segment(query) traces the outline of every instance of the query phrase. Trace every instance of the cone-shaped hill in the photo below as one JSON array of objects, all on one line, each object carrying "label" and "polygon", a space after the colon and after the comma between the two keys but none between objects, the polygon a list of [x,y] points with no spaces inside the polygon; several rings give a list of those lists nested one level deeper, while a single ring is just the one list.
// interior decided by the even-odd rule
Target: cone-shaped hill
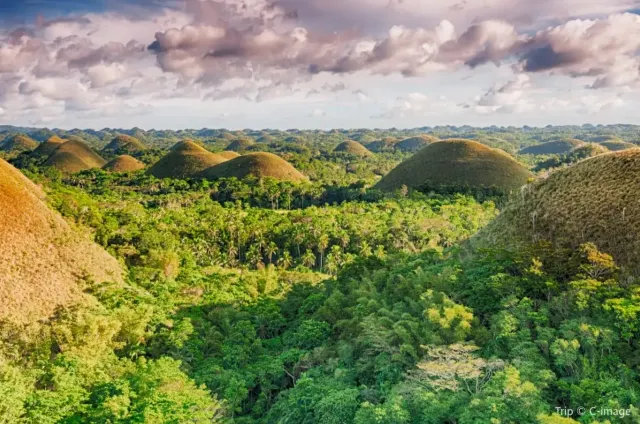
[{"label": "cone-shaped hill", "polygon": [[306,180],[305,176],[297,170],[289,163],[275,154],[264,152],[255,152],[246,154],[213,167],[203,172],[201,176],[206,179],[229,178],[233,177],[242,179],[248,176],[263,177],[269,177],[280,180],[289,181],[299,181]]},{"label": "cone-shaped hill", "polygon": [[428,135],[422,135],[418,136],[405,139],[399,142],[395,146],[395,148],[403,152],[416,152],[425,147],[435,142],[439,141],[439,139],[435,137]]},{"label": "cone-shaped hill", "polygon": [[193,177],[205,170],[226,161],[224,157],[211,152],[190,140],[186,140],[177,144],[162,158],[146,172],[158,178],[184,178]]},{"label": "cone-shaped hill", "polygon": [[635,144],[622,141],[619,141],[613,140],[611,141],[605,141],[600,143],[600,145],[605,147],[611,151],[621,151],[631,149],[638,148],[639,146]]},{"label": "cone-shaped hill", "polygon": [[630,267],[636,274],[640,270],[640,177],[640,149],[600,155],[554,172],[548,178],[538,181],[523,189],[521,194],[504,209],[499,217],[475,237],[475,244],[517,248],[532,243],[546,241],[556,246],[575,248],[583,243],[592,242],[601,251],[612,255],[619,265]]},{"label": "cone-shaped hill", "polygon": [[103,152],[114,155],[121,155],[130,154],[142,151],[148,148],[138,139],[134,137],[126,135],[117,135],[103,150]]},{"label": "cone-shaped hill", "polygon": [[32,156],[42,158],[47,158],[51,156],[54,152],[59,147],[67,141],[55,135],[54,135],[41,144],[32,152]]},{"label": "cone-shaped hill", "polygon": [[585,143],[583,141],[574,139],[564,139],[562,140],[557,140],[544,143],[539,145],[531,146],[521,150],[519,153],[522,154],[545,155],[558,154],[565,154]]},{"label": "cone-shaped hill", "polygon": [[242,155],[234,151],[224,151],[217,154],[228,160],[234,159]]},{"label": "cone-shaped hill", "polygon": [[227,151],[242,152],[246,151],[256,144],[254,140],[247,138],[238,138],[231,142],[226,148]]},{"label": "cone-shaped hill", "polygon": [[45,162],[45,166],[52,166],[64,173],[76,173],[87,169],[102,168],[107,162],[81,140],[73,139],[60,145]]},{"label": "cone-shaped hill", "polygon": [[398,141],[397,139],[391,137],[387,137],[380,140],[377,140],[367,144],[366,146],[368,150],[378,153],[389,151],[393,151]]},{"label": "cone-shaped hill", "polygon": [[52,314],[56,307],[78,301],[83,297],[79,282],[86,276],[97,282],[109,281],[122,282],[122,270],[116,260],[98,246],[74,230],[42,201],[43,193],[19,171],[4,161],[0,159],[0,271],[0,298],[2,302],[0,309],[0,319],[24,323],[46,318]]},{"label": "cone-shaped hill", "polygon": [[17,134],[9,137],[0,142],[0,151],[11,152],[17,153],[27,151],[32,151],[38,147],[38,142],[25,135],[21,134]]},{"label": "cone-shaped hill", "polygon": [[134,172],[145,168],[144,164],[131,156],[127,155],[121,155],[112,160],[105,165],[103,169],[110,172],[122,173],[129,172]]},{"label": "cone-shaped hill", "polygon": [[334,150],[334,152],[339,153],[343,153],[361,157],[367,157],[373,154],[365,147],[359,143],[351,140],[347,140],[339,144]]},{"label": "cone-shaped hill", "polygon": [[527,169],[510,156],[504,152],[473,141],[452,139],[431,144],[420,151],[396,167],[378,183],[376,187],[385,191],[393,191],[405,185],[409,188],[420,190],[453,191],[464,191],[490,190],[497,193],[505,193],[525,185],[532,175]]}]

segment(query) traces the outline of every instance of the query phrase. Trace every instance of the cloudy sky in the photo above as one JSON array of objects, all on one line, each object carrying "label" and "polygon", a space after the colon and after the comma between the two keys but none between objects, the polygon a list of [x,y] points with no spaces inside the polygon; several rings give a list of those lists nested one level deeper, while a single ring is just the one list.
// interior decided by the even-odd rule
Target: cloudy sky
[{"label": "cloudy sky", "polygon": [[640,104],[640,0],[0,0],[0,124],[71,128],[136,127],[147,128],[305,128],[410,127],[444,125],[530,125],[604,123],[636,123]]}]

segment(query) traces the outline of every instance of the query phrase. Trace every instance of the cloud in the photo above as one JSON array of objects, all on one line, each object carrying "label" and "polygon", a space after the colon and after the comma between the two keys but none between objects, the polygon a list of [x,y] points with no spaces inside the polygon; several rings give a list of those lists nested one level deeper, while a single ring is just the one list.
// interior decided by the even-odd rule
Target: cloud
[{"label": "cloud", "polygon": [[327,113],[323,110],[319,108],[317,108],[313,110],[309,116],[312,117],[316,118],[325,117],[327,116]]},{"label": "cloud", "polygon": [[433,99],[422,93],[414,92],[406,95],[397,97],[395,102],[388,107],[387,110],[378,115],[373,116],[374,119],[396,120],[415,119],[419,119],[440,114],[444,114],[459,111],[460,107],[456,105],[445,97]]},{"label": "cloud", "polygon": [[531,108],[532,106],[526,95],[532,86],[530,76],[521,74],[504,84],[497,84],[480,97],[473,106],[475,111],[482,114],[499,112],[508,113],[520,112]]}]

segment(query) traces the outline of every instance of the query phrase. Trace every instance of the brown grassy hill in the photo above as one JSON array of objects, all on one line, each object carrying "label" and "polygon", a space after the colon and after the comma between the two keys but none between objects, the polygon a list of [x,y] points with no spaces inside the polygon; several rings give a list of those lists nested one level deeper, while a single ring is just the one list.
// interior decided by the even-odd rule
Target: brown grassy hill
[{"label": "brown grassy hill", "polygon": [[596,156],[555,172],[548,177],[526,187],[502,212],[496,220],[480,232],[475,241],[482,245],[517,247],[533,242],[548,241],[557,246],[573,248],[587,242],[594,242],[601,251],[611,254],[619,264],[640,272],[640,150],[635,149]]},{"label": "brown grassy hill", "polygon": [[581,140],[571,139],[564,139],[549,142],[534,146],[531,146],[521,150],[519,153],[522,154],[544,155],[557,154],[564,154],[569,152],[573,149],[585,143]]},{"label": "brown grassy hill", "polygon": [[144,164],[131,156],[127,155],[121,155],[112,160],[106,164],[103,168],[105,170],[111,172],[123,173],[128,172],[134,172],[145,168]]},{"label": "brown grassy hill", "polygon": [[146,172],[158,178],[183,178],[194,177],[206,169],[226,161],[224,157],[213,153],[209,151],[190,140],[186,140],[177,144],[162,158]]},{"label": "brown grassy hill", "polygon": [[393,191],[404,185],[417,190],[458,191],[489,189],[499,192],[507,192],[525,185],[532,175],[526,168],[504,152],[470,140],[460,140],[452,139],[431,144],[420,151],[396,167],[375,186],[383,191]]},{"label": "brown grassy hill", "polygon": [[240,156],[242,156],[238,153],[233,151],[224,151],[217,154],[228,160],[234,159]]},{"label": "brown grassy hill", "polygon": [[351,140],[347,140],[339,144],[333,151],[339,153],[344,153],[353,155],[361,157],[367,157],[373,154],[365,147],[359,143]]},{"label": "brown grassy hill", "polygon": [[208,169],[201,174],[202,177],[207,179],[228,178],[234,177],[240,179],[242,179],[250,175],[258,177],[269,177],[281,180],[290,181],[299,181],[306,180],[306,177],[297,170],[289,163],[275,154],[264,152],[257,152],[253,153],[249,153]]},{"label": "brown grassy hill", "polygon": [[147,149],[147,147],[138,139],[134,137],[126,135],[118,135],[112,139],[112,140],[102,151],[109,154],[120,155],[129,154],[139,152]]},{"label": "brown grassy hill", "polygon": [[435,137],[428,135],[421,135],[419,136],[413,137],[405,139],[399,142],[395,146],[395,148],[401,151],[406,152],[416,152],[425,147],[435,142],[439,141],[439,139]]},{"label": "brown grassy hill", "polygon": [[379,153],[387,151],[393,151],[398,141],[397,139],[391,137],[387,137],[380,140],[377,140],[370,143],[366,144],[367,149],[373,152]]},{"label": "brown grassy hill", "polygon": [[82,298],[80,283],[85,275],[98,282],[107,281],[122,282],[122,270],[117,261],[98,246],[73,229],[43,202],[43,192],[16,169],[4,161],[0,160],[0,298],[2,302],[0,309],[0,320],[5,319],[16,322],[30,322],[50,316],[56,307],[76,302]]},{"label": "brown grassy hill", "polygon": [[55,135],[52,136],[46,141],[40,144],[32,153],[33,156],[43,158],[47,158],[52,155],[55,150],[67,141]]},{"label": "brown grassy hill", "polygon": [[241,152],[241,153],[246,151],[256,144],[254,140],[247,138],[238,138],[231,142],[226,148],[227,151]]},{"label": "brown grassy hill", "polygon": [[57,148],[45,163],[45,166],[51,166],[56,168],[65,173],[74,173],[89,169],[98,168],[102,168],[107,162],[82,141],[74,139],[64,143]]},{"label": "brown grassy hill", "polygon": [[600,145],[606,147],[608,150],[613,151],[620,151],[637,148],[640,146],[630,143],[622,141],[617,141],[613,140],[611,141],[605,141],[600,143]]},{"label": "brown grassy hill", "polygon": [[21,134],[17,134],[9,137],[0,142],[0,151],[18,153],[27,151],[31,151],[37,148],[39,144],[38,142],[25,135]]}]

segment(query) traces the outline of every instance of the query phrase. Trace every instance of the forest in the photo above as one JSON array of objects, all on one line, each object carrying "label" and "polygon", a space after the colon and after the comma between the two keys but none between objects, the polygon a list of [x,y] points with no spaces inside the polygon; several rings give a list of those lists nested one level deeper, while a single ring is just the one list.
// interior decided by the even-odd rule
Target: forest
[{"label": "forest", "polygon": [[[640,258],[640,215],[637,210],[640,130],[633,126],[514,128],[437,127],[410,130],[258,131],[199,130],[178,132],[138,130],[68,131],[0,127],[0,161],[7,160],[46,194],[43,201],[73,229],[113,257],[124,271],[122,282],[96,279],[85,268],[76,282],[80,296],[56,306],[49,316],[23,320],[0,314],[0,423],[96,423],[377,424],[640,423],[640,286],[636,267]],[[247,175],[207,178],[210,156],[236,151],[221,163],[252,158]],[[129,154],[141,165],[137,171],[111,172],[104,164]],[[157,178],[153,171],[159,162],[192,174]],[[272,153],[301,174],[268,174],[284,167],[262,153]],[[100,156],[101,166],[65,167],[88,163],[87,152]],[[54,156],[65,148],[78,158],[64,164]],[[1,200],[10,191],[0,183],[0,215],[13,209]],[[0,235],[0,251],[13,249],[15,240]],[[48,143],[56,144],[48,155],[36,154]],[[424,174],[421,168],[438,169],[438,176]]]}]

